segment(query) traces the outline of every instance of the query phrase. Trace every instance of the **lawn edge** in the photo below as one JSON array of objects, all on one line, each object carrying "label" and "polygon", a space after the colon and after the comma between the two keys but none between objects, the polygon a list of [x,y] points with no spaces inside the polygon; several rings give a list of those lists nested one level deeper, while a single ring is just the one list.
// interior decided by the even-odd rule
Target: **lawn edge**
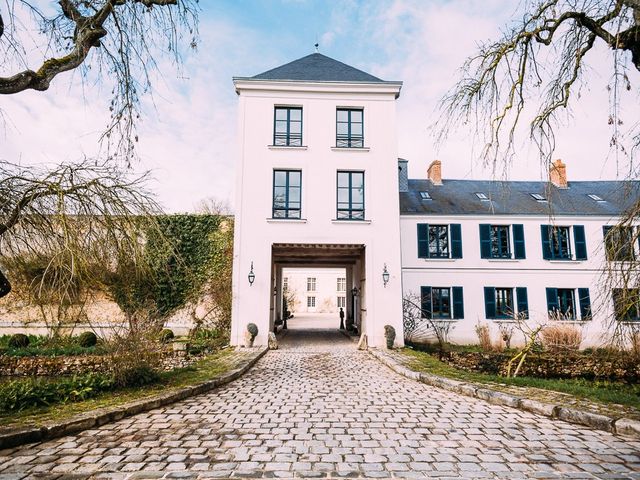
[{"label": "lawn edge", "polygon": [[454,392],[463,395],[480,399],[492,404],[506,406],[542,415],[547,417],[581,425],[619,435],[623,435],[640,439],[640,421],[622,417],[612,417],[583,410],[512,395],[493,389],[486,385],[466,382],[428,373],[423,373],[412,370],[396,361],[393,357],[378,349],[368,349],[371,355],[397,373],[407,378],[435,387]]},{"label": "lawn edge", "polygon": [[199,395],[236,380],[253,367],[258,360],[267,353],[268,347],[257,347],[251,358],[242,362],[238,367],[220,374],[210,380],[152,396],[144,399],[131,401],[118,406],[94,410],[73,416],[63,421],[49,422],[41,426],[20,428],[0,434],[0,449],[12,448],[26,444],[45,441],[101,426],[130,416],[174,403],[192,396]]}]

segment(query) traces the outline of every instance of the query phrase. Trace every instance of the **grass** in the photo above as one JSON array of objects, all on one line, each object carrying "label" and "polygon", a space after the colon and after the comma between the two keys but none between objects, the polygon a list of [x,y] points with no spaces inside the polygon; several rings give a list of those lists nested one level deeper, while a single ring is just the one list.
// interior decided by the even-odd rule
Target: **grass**
[{"label": "grass", "polygon": [[162,393],[203,382],[220,375],[230,368],[226,358],[233,350],[226,349],[208,356],[190,367],[161,373],[160,383],[142,387],[125,389],[101,394],[93,398],[73,403],[59,404],[43,407],[33,408],[17,412],[0,415],[0,429],[27,426],[40,425],[49,421],[57,421],[96,409],[118,406],[132,401],[147,398]]},{"label": "grass", "polygon": [[27,347],[19,348],[9,347],[9,340],[13,335],[2,335],[0,338],[0,355],[14,356],[18,357],[41,356],[57,356],[66,355],[70,356],[100,354],[104,354],[104,348],[101,344],[91,347],[82,347],[77,342],[77,337],[65,336],[54,339],[41,335],[28,335],[30,342]]},{"label": "grass", "polygon": [[619,404],[640,410],[640,385],[600,380],[568,379],[546,379],[530,377],[524,377],[508,378],[500,376],[467,371],[456,368],[441,361],[431,354],[406,348],[402,352],[411,359],[408,365],[411,369],[467,382],[487,384],[497,384],[520,387],[530,387],[564,393],[583,399],[603,404]]}]

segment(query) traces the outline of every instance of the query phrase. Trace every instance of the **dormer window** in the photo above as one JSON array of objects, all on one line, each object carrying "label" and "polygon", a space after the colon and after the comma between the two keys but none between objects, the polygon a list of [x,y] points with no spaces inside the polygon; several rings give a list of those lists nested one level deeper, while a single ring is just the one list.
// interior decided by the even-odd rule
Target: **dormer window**
[{"label": "dormer window", "polygon": [[536,201],[541,202],[545,202],[548,200],[543,195],[536,193],[530,193],[531,197],[535,199]]},{"label": "dormer window", "polygon": [[484,193],[480,192],[476,192],[475,194],[479,200],[480,199],[482,201],[489,201],[489,197]]},{"label": "dormer window", "polygon": [[588,197],[597,202],[604,202],[605,200],[599,196],[595,194],[588,194]]},{"label": "dormer window", "polygon": [[432,198],[429,193],[430,192],[422,191],[420,192],[419,192],[422,200],[432,200]]}]

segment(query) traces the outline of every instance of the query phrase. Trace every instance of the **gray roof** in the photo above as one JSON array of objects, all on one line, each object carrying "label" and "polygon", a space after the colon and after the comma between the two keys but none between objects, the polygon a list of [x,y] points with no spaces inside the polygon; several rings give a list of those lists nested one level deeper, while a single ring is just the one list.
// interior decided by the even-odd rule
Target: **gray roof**
[{"label": "gray roof", "polygon": [[275,68],[251,77],[252,79],[265,80],[283,80],[306,81],[337,82],[389,83],[365,72],[328,57],[319,53],[314,53]]},{"label": "gray roof", "polygon": [[[400,210],[403,215],[542,215],[581,216],[616,216],[621,214],[634,203],[640,201],[640,181],[578,181],[569,183],[569,188],[564,189],[558,188],[547,182],[452,180],[445,180],[441,186],[435,186],[428,180],[409,180],[409,191],[400,193]],[[543,202],[537,201],[531,196],[532,192],[543,195],[549,201]],[[419,192],[428,192],[433,200],[423,200]],[[490,200],[480,200],[475,193],[484,193]],[[589,197],[590,193],[598,196],[605,201],[596,201]]]}]

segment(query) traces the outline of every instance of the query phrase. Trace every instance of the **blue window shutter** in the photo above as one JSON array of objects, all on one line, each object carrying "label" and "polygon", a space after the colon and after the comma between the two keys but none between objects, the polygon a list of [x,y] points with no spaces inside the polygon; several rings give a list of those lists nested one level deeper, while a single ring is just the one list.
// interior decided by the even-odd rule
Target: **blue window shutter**
[{"label": "blue window shutter", "polygon": [[490,228],[490,224],[479,224],[480,236],[480,246],[481,258],[491,258],[491,249]]},{"label": "blue window shutter", "polygon": [[580,225],[574,225],[573,228],[576,257],[576,260],[587,260],[587,250],[584,226]]},{"label": "blue window shutter", "polygon": [[486,318],[489,319],[496,319],[495,291],[495,287],[484,287],[485,310]]},{"label": "blue window shutter", "polygon": [[529,318],[528,303],[528,295],[526,287],[517,287],[516,292],[518,315],[522,318],[527,319]]},{"label": "blue window shutter", "polygon": [[429,249],[428,238],[428,224],[418,224],[417,227],[418,251],[418,258],[428,258]]},{"label": "blue window shutter", "polygon": [[464,319],[464,308],[463,291],[463,287],[452,287],[453,307],[453,319]]},{"label": "blue window shutter", "polygon": [[421,289],[421,311],[422,309],[421,316],[423,318],[432,318],[432,312],[431,297],[432,291],[431,287],[423,286]]},{"label": "blue window shutter", "polygon": [[592,318],[591,306],[589,290],[588,288],[579,288],[578,293],[581,316],[581,320],[591,320]]},{"label": "blue window shutter", "polygon": [[461,224],[450,224],[451,249],[451,258],[458,259],[463,258],[462,247],[461,228]]},{"label": "blue window shutter", "polygon": [[524,229],[522,224],[512,224],[512,229],[514,244],[514,259],[526,259],[525,243],[524,234]]},{"label": "blue window shutter", "polygon": [[541,229],[542,249],[543,259],[548,260],[552,258],[551,250],[550,231],[550,225],[541,225]]},{"label": "blue window shutter", "polygon": [[559,310],[559,306],[558,293],[556,288],[546,288],[547,308],[548,312],[553,312]]}]

